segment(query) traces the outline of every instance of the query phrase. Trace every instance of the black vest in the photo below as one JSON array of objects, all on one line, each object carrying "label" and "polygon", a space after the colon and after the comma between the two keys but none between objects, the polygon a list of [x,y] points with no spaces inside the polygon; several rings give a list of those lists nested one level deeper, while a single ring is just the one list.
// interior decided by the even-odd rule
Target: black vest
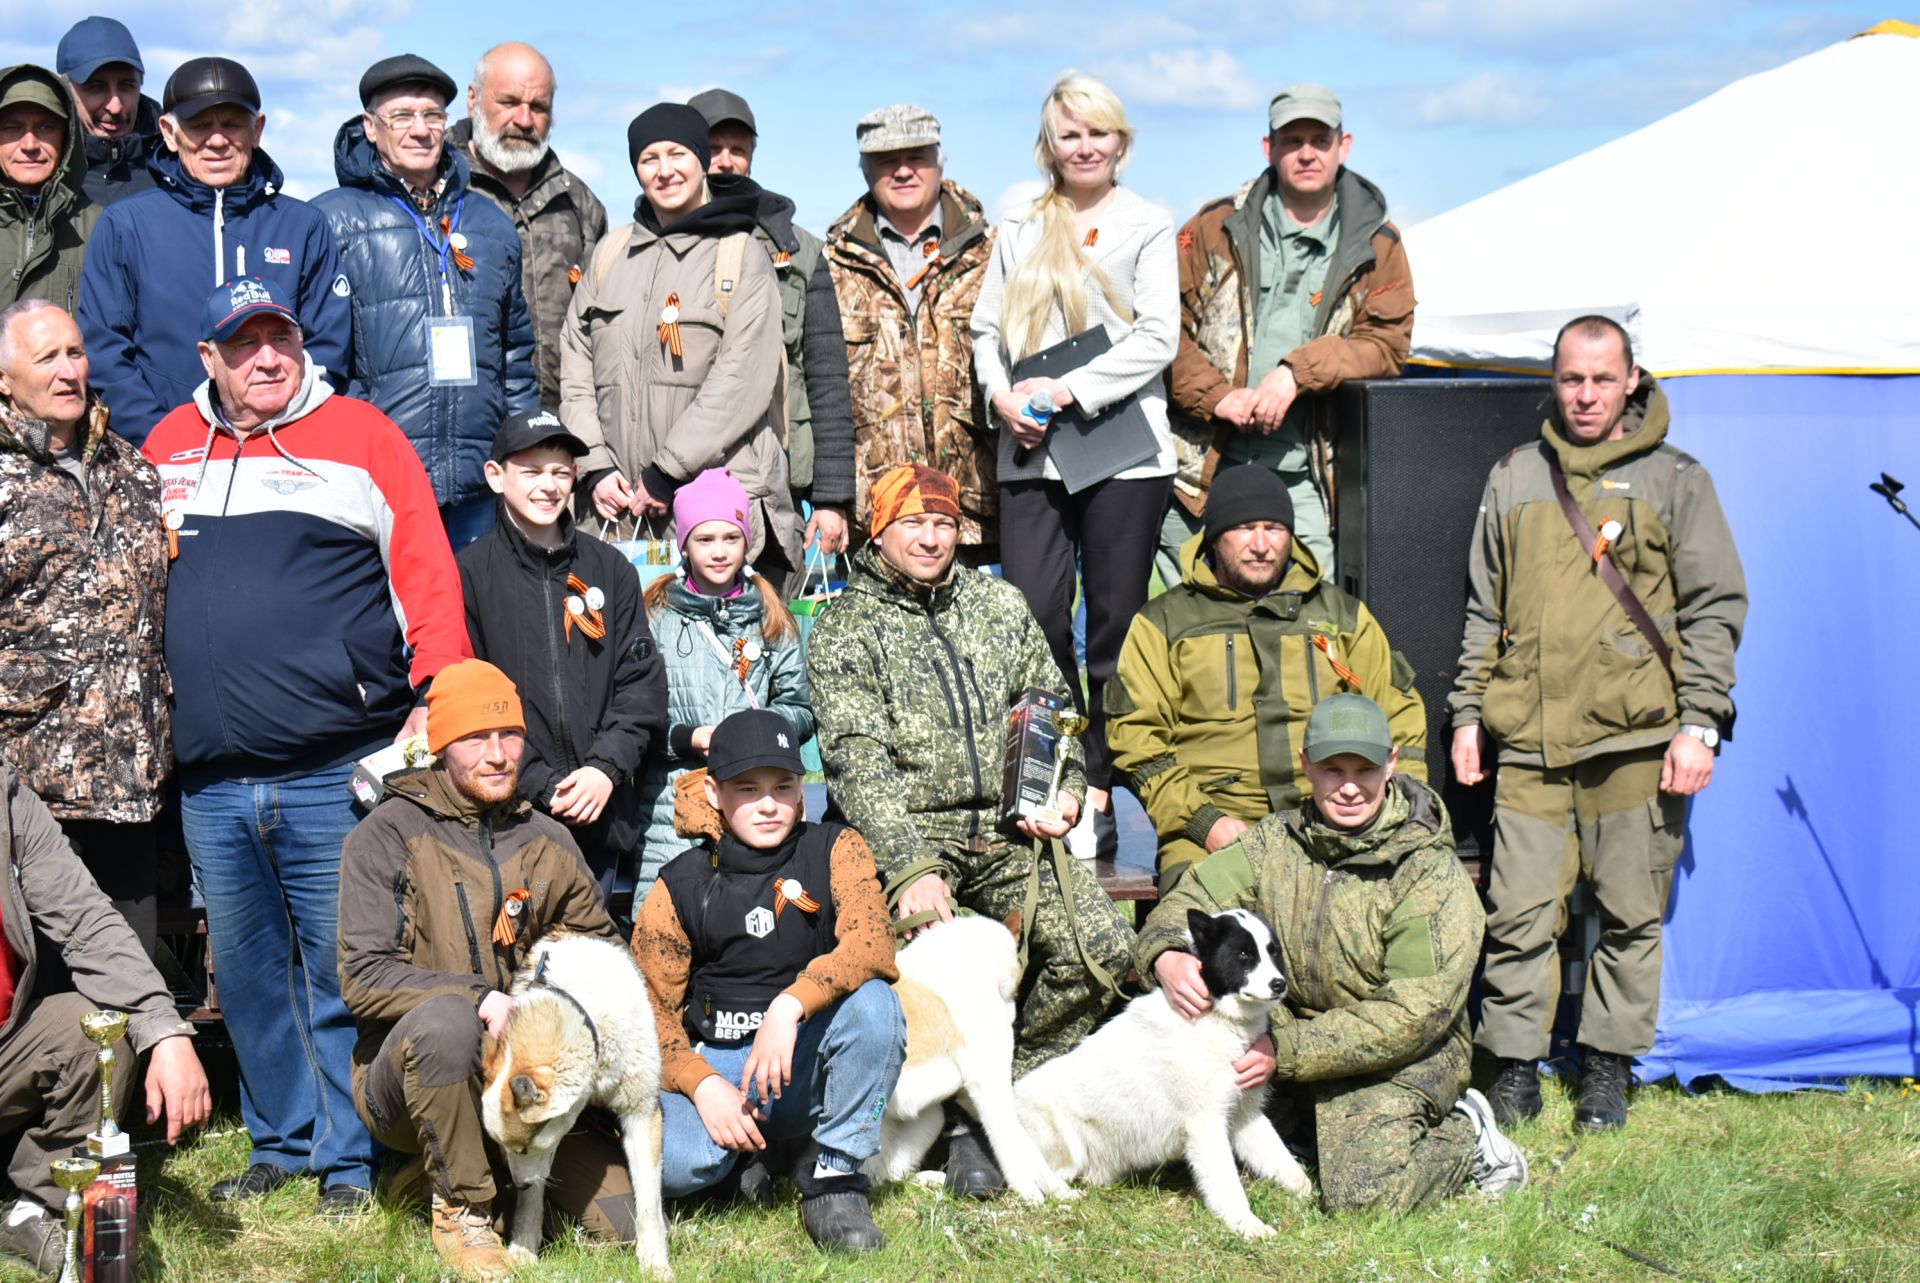
[{"label": "black vest", "polygon": [[[769,1003],[815,958],[831,951],[836,942],[830,858],[843,825],[800,823],[782,846],[770,851],[755,850],[727,837],[714,848],[689,849],[667,864],[661,873],[691,948],[688,989],[683,1021],[688,1034],[697,1043],[729,1045],[754,1037]],[[798,880],[817,909],[811,913],[790,902],[776,908],[776,879]]]}]

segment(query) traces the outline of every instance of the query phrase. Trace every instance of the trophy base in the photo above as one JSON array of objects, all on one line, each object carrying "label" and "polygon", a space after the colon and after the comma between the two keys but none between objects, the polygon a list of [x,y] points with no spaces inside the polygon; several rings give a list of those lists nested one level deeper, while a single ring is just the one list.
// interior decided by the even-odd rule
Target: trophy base
[{"label": "trophy base", "polygon": [[128,1154],[131,1148],[130,1136],[124,1132],[108,1136],[90,1133],[86,1136],[85,1149],[88,1156],[102,1159],[119,1157]]}]

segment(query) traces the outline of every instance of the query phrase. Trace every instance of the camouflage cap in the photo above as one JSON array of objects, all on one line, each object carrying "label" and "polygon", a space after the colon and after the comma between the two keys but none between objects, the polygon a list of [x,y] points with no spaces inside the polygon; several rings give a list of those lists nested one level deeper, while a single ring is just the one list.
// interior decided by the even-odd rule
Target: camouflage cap
[{"label": "camouflage cap", "polygon": [[1343,692],[1329,697],[1315,706],[1308,720],[1303,746],[1309,762],[1319,763],[1341,754],[1355,754],[1378,766],[1386,763],[1394,747],[1386,715],[1379,705],[1365,695]]},{"label": "camouflage cap", "polygon": [[939,144],[940,140],[940,123],[930,111],[912,104],[893,104],[879,109],[863,117],[856,125],[857,149],[865,155]]}]

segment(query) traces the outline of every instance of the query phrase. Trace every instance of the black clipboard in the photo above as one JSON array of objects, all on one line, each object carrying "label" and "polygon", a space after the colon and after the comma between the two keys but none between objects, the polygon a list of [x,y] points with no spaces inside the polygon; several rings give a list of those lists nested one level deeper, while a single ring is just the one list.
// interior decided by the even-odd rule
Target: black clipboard
[{"label": "black clipboard", "polygon": [[[1081,413],[1078,404],[1056,412],[1050,422],[1043,442],[1067,491],[1074,494],[1129,469],[1157,460],[1161,447],[1135,394],[1090,418]],[[1011,369],[1013,383],[1037,376],[1060,379],[1112,349],[1112,340],[1104,328],[1097,326],[1019,360]]]}]

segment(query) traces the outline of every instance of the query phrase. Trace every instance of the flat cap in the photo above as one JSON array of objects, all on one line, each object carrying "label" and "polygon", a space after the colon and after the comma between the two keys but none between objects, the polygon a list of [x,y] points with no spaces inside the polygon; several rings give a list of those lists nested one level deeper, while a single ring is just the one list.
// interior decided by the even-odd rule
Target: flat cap
[{"label": "flat cap", "polygon": [[429,61],[414,54],[400,54],[375,62],[363,75],[358,85],[362,108],[370,108],[373,100],[382,91],[404,84],[422,84],[430,86],[441,95],[443,104],[453,102],[458,87],[448,74]]},{"label": "flat cap", "polygon": [[177,68],[163,89],[162,110],[183,122],[212,107],[222,105],[238,105],[257,115],[261,108],[260,91],[251,73],[239,62],[223,57],[212,56],[189,59]]},{"label": "flat cap", "polygon": [[750,107],[744,98],[724,89],[714,88],[702,92],[689,99],[687,105],[700,112],[710,129],[729,122],[742,124],[757,137],[757,123]]},{"label": "flat cap", "polygon": [[861,118],[856,127],[858,150],[865,155],[938,144],[940,140],[940,122],[929,110],[912,104],[893,104],[879,109]]}]

